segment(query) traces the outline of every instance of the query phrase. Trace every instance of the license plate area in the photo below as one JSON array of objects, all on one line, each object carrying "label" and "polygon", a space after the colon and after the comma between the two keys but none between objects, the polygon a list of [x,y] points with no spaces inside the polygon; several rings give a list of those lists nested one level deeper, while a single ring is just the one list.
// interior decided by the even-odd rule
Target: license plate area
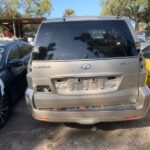
[{"label": "license plate area", "polygon": [[53,79],[53,83],[57,93],[61,94],[74,95],[89,94],[93,94],[104,93],[114,91],[118,88],[119,84],[120,78],[119,76],[110,76],[106,77],[79,77],[61,78]]}]

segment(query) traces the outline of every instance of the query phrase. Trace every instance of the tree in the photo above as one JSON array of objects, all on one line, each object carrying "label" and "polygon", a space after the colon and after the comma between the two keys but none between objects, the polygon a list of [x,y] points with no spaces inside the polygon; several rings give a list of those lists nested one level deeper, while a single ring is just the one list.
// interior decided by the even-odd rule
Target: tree
[{"label": "tree", "polygon": [[144,12],[143,13],[143,20],[149,27],[150,23],[149,25],[150,21],[150,0],[148,0],[148,4],[147,7],[146,7]]},{"label": "tree", "polygon": [[50,0],[0,0],[0,17],[3,18],[17,18],[21,16],[22,17],[44,17],[49,14],[50,14],[50,13],[52,9],[52,5]]},{"label": "tree", "polygon": [[139,23],[146,20],[147,16],[148,12],[149,13],[149,17],[148,18],[150,17],[149,8],[148,9],[149,0],[105,0],[102,7],[102,14],[105,15],[112,15],[127,16],[132,20],[135,22],[135,28],[137,31],[139,27]]},{"label": "tree", "polygon": [[21,16],[20,12],[19,11],[19,0],[1,0],[0,3],[0,17],[3,18],[20,18]]},{"label": "tree", "polygon": [[71,16],[75,16],[75,11],[73,9],[69,8],[65,9],[65,10],[63,14],[64,17]]},{"label": "tree", "polygon": [[[19,18],[24,17],[28,18],[37,17],[46,17],[46,15],[50,14],[50,13],[52,9],[51,0],[0,0],[0,18]],[[15,36],[16,34],[16,28],[17,28],[13,22],[13,26],[9,25],[5,25],[5,29],[7,27],[8,29],[12,31],[13,28],[13,32]],[[4,27],[3,25],[0,26]]]},{"label": "tree", "polygon": [[22,5],[22,10],[24,11],[23,14],[24,17],[46,17],[44,16],[49,15],[52,9],[52,5],[50,0],[20,0],[20,5]]},{"label": "tree", "polygon": [[[0,4],[1,6],[1,14],[0,12],[1,18],[19,18],[21,16],[19,12],[17,11],[19,7],[19,0],[1,0]],[[13,23],[13,30],[15,36],[16,34],[16,28],[14,22]]]}]

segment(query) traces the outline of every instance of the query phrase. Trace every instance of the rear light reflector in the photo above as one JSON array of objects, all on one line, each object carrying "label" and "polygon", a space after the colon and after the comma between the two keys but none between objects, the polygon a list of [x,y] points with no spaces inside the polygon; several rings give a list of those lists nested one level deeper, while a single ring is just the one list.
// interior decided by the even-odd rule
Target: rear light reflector
[{"label": "rear light reflector", "polygon": [[129,120],[140,118],[137,116],[127,116],[126,119]]},{"label": "rear light reflector", "polygon": [[48,117],[38,117],[37,119],[45,121],[49,120],[48,119]]}]

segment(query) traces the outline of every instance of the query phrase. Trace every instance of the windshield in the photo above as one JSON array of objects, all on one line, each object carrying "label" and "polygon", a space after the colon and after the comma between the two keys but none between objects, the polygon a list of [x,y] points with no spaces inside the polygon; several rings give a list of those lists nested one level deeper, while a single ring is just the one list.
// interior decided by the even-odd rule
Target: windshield
[{"label": "windshield", "polygon": [[34,56],[33,59],[44,60],[60,60],[81,59],[97,59],[115,57],[122,57],[133,56],[137,55],[137,51],[135,47],[134,41],[128,28],[125,22],[121,20],[106,20],[104,21],[80,21],[48,23],[43,23],[38,33],[34,51],[37,51]]}]

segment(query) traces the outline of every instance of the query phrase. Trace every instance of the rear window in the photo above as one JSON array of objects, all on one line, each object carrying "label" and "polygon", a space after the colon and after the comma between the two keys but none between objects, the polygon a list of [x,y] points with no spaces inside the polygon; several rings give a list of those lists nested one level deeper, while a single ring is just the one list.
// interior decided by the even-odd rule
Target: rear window
[{"label": "rear window", "polygon": [[103,58],[122,57],[134,56],[137,55],[137,52],[133,38],[125,22],[121,20],[110,20],[108,21],[80,21],[48,23],[43,23],[40,28],[35,45],[35,49],[34,50],[39,53],[33,53],[33,59],[44,60],[60,60],[83,59],[99,59]]}]

